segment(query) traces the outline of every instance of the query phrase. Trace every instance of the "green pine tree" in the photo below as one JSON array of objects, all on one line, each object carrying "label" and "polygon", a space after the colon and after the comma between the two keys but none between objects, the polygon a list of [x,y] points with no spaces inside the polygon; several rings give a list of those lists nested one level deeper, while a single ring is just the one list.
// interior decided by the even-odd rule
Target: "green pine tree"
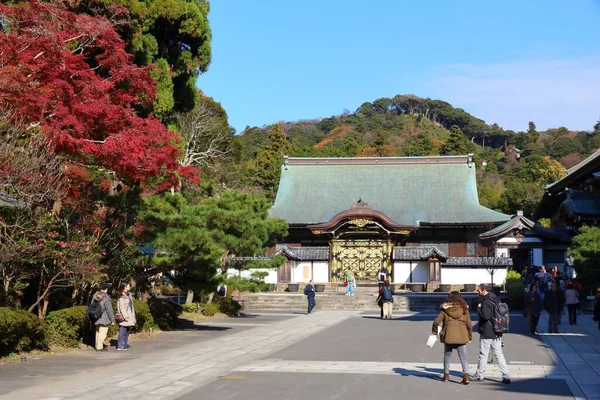
[{"label": "green pine tree", "polygon": [[257,168],[256,181],[259,187],[263,188],[268,199],[274,200],[278,188],[282,162],[283,164],[283,156],[287,154],[289,150],[289,145],[285,134],[279,124],[272,125],[268,132],[269,139],[265,149],[258,154],[257,161]]},{"label": "green pine tree", "polygon": [[446,142],[442,147],[441,152],[442,155],[465,155],[473,152],[475,147],[465,136],[461,130],[457,125],[453,125],[450,130],[450,134]]}]

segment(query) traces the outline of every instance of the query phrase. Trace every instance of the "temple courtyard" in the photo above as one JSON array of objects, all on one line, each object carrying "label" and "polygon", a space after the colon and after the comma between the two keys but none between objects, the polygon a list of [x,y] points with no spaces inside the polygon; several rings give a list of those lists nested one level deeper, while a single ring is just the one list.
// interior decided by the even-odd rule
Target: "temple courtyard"
[{"label": "temple courtyard", "polygon": [[[545,334],[546,318],[540,320],[540,336],[533,337],[526,334],[526,320],[517,313],[511,318],[511,333],[504,336],[504,351],[514,383],[503,385],[496,365],[489,365],[485,381],[460,386],[458,357],[453,358],[453,374],[449,383],[440,382],[442,347],[438,342],[431,350],[425,345],[434,313],[396,313],[391,321],[380,320],[376,311],[316,311],[310,315],[288,310],[278,311],[247,312],[244,317],[200,323],[191,322],[178,331],[160,333],[151,339],[133,342],[131,352],[117,352],[113,346],[105,354],[87,350],[30,359],[0,366],[0,399],[103,399],[107,398],[152,399],[363,399],[400,398],[423,399],[600,399],[600,332],[589,315],[582,315],[578,326],[561,325],[562,334]],[[474,333],[474,340],[468,347],[469,360],[474,371],[478,353],[478,335]]]}]

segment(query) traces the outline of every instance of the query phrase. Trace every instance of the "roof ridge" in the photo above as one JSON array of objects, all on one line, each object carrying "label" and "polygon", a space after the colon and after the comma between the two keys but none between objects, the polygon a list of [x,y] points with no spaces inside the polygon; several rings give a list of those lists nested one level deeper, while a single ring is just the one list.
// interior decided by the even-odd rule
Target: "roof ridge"
[{"label": "roof ridge", "polygon": [[469,164],[473,162],[473,154],[465,155],[439,156],[398,157],[292,157],[284,156],[284,166],[293,165],[391,165],[414,164]]}]

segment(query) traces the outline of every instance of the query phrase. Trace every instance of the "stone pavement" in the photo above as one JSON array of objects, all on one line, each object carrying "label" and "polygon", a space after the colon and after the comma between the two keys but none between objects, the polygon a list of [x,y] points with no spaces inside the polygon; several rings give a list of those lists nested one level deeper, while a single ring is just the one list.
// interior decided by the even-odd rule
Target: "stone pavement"
[{"label": "stone pavement", "polygon": [[[0,398],[15,399],[97,399],[118,396],[122,398],[184,399],[302,399],[309,397],[318,399],[404,397],[415,399],[522,399],[525,395],[529,399],[552,397],[556,399],[600,399],[600,332],[589,316],[581,316],[579,326],[570,326],[563,321],[561,334],[547,334],[544,329],[547,323],[545,316],[540,323],[540,336],[534,337],[526,334],[526,320],[517,314],[511,320],[511,333],[504,336],[505,352],[513,382],[510,386],[499,383],[501,377],[495,364],[487,366],[486,381],[465,386],[458,385],[460,366],[453,363],[452,384],[440,382],[442,348],[438,343],[430,350],[424,345],[434,314],[396,314],[393,321],[380,321],[373,312],[362,313],[347,311],[320,311],[309,316],[286,313],[258,313],[250,318],[212,322],[206,325],[214,329],[214,336],[201,341],[177,342],[176,346],[156,351],[148,344],[147,351],[141,351],[141,343],[127,353],[127,361],[117,362],[119,354],[108,360],[101,357],[108,354],[89,354],[97,363],[95,369],[89,366],[68,376],[12,391]],[[473,372],[478,356],[477,337],[474,333],[474,341],[468,345],[468,357]],[[0,367],[0,389],[6,382],[17,365]]]}]

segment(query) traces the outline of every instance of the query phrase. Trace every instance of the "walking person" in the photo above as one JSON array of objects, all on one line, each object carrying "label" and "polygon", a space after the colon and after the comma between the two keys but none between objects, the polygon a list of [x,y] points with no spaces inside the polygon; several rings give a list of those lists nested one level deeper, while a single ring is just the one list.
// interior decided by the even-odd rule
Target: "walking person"
[{"label": "walking person", "polygon": [[391,320],[392,318],[393,302],[394,304],[393,295],[393,290],[390,285],[388,280],[386,280],[383,287],[378,296],[377,301],[378,304],[381,304],[382,314],[381,319],[387,319]]},{"label": "walking person", "polygon": [[525,301],[524,308],[525,312],[528,322],[529,332],[533,335],[537,335],[537,327],[539,320],[539,318],[543,310],[543,303],[540,295],[538,292],[538,284],[532,284],[529,292],[525,294]]},{"label": "walking person", "polygon": [[564,297],[564,293],[559,289],[557,283],[552,283],[551,290],[546,293],[544,299],[544,309],[548,312],[549,316],[548,327],[548,333],[558,333],[558,325],[560,324],[563,311],[565,303]]},{"label": "walking person", "polygon": [[348,270],[346,273],[346,280],[347,284],[346,289],[346,295],[349,295],[354,296],[354,292],[355,282],[354,275],[352,271]]},{"label": "walking person", "polygon": [[114,325],[114,312],[110,296],[107,294],[110,284],[104,283],[100,285],[99,291],[94,294],[89,308],[98,306],[101,311],[101,316],[94,322],[95,326],[95,350],[105,352],[109,350],[103,346],[106,339],[108,331],[110,325]]},{"label": "walking person", "polygon": [[492,320],[494,316],[495,305],[500,302],[497,296],[488,290],[491,290],[487,284],[481,284],[478,289],[478,292],[481,297],[481,301],[478,306],[477,312],[479,319],[478,328],[478,332],[480,336],[479,345],[479,357],[477,369],[474,375],[471,376],[471,380],[480,381],[484,380],[484,373],[488,358],[488,354],[491,348],[503,377],[502,383],[509,384],[511,383],[509,372],[502,349],[502,334],[494,331]]},{"label": "walking person", "polygon": [[600,288],[597,288],[595,298],[594,310],[593,315],[593,321],[597,322],[598,324],[598,328],[600,331]]},{"label": "walking person", "polygon": [[312,279],[311,279],[304,289],[304,293],[307,297],[308,306],[307,315],[310,314],[316,305],[316,303],[315,296],[316,296],[314,284]]},{"label": "walking person", "polygon": [[443,327],[440,333],[440,340],[444,345],[444,357],[443,361],[444,371],[442,379],[445,382],[449,381],[449,374],[452,351],[456,349],[462,366],[463,378],[460,384],[469,385],[469,366],[467,357],[466,346],[472,339],[472,322],[469,314],[467,302],[462,298],[459,292],[454,291],[450,293],[447,299],[441,306],[441,311],[433,322],[432,333],[437,336],[439,324]]},{"label": "walking person", "polygon": [[572,283],[568,283],[567,288],[564,292],[564,296],[568,311],[569,323],[571,325],[577,325],[577,312],[579,308],[580,303],[580,299],[579,294]]},{"label": "walking person", "polygon": [[119,322],[119,330],[117,350],[122,351],[129,350],[130,347],[128,343],[129,339],[129,332],[131,327],[136,325],[136,318],[133,300],[130,292],[131,286],[127,283],[122,283],[120,287],[120,292],[117,304],[118,308],[118,314],[120,315]]}]

